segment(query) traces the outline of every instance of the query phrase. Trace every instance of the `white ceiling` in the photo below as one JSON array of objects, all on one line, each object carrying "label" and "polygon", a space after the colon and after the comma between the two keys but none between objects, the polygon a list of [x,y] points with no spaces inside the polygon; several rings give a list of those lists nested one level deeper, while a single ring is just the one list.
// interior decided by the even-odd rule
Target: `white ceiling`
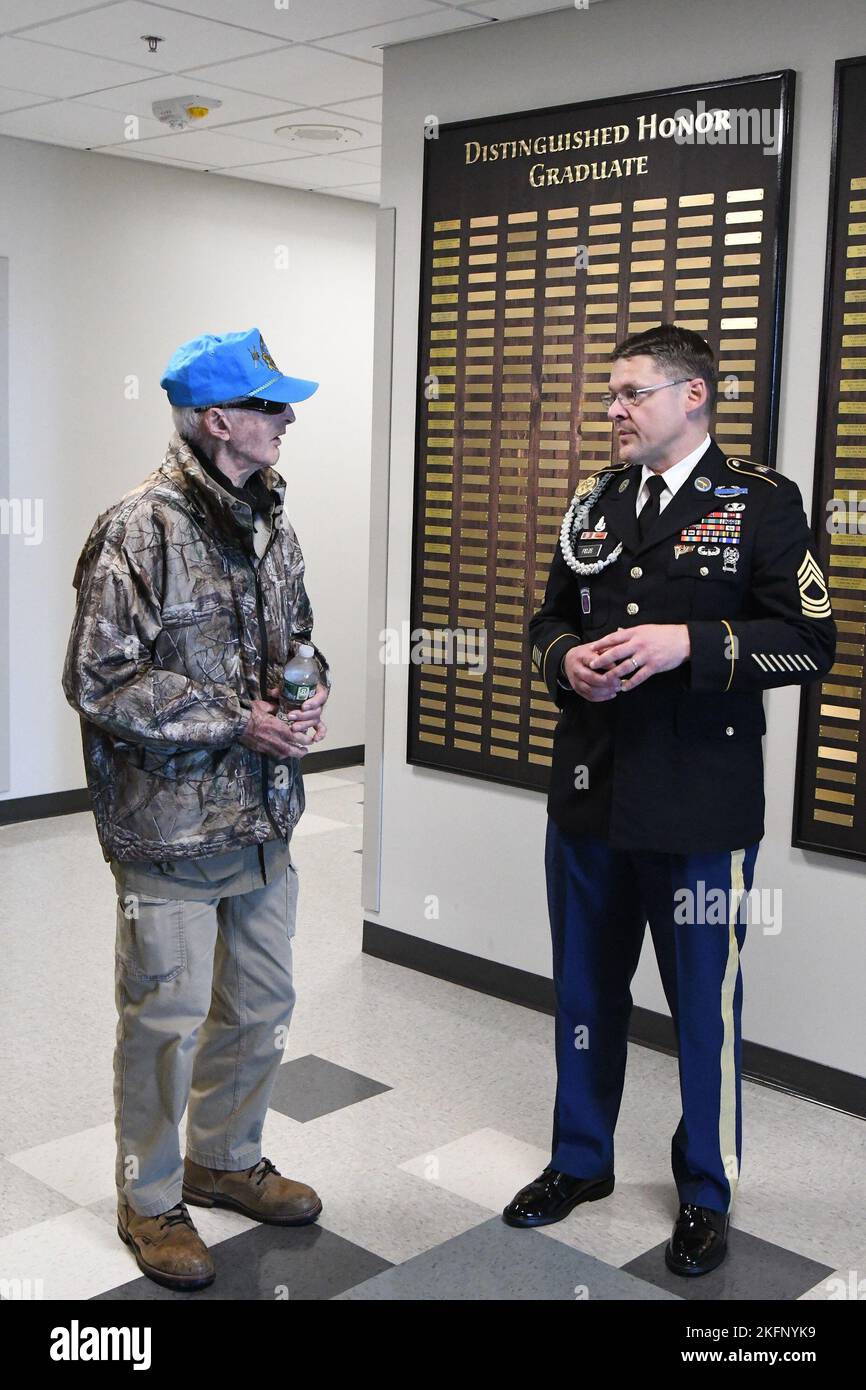
[{"label": "white ceiling", "polygon": [[[575,0],[322,0],[95,0],[0,0],[0,134],[373,202],[379,201],[383,46],[574,6]],[[154,100],[193,95],[223,102],[191,131],[173,132],[151,115]],[[277,129],[293,123],[349,127],[351,144],[323,153],[319,144],[291,143]],[[141,36],[154,34],[164,40],[152,55]]]}]

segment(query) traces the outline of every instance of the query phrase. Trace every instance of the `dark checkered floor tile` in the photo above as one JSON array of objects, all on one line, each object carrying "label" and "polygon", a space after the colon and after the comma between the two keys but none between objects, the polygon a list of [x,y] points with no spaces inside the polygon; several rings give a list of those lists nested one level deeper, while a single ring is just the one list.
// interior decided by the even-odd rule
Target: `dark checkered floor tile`
[{"label": "dark checkered floor tile", "polygon": [[92,1301],[137,1300],[156,1301],[223,1300],[246,1301],[290,1301],[328,1300],[392,1267],[387,1261],[315,1224],[296,1229],[262,1225],[210,1246],[218,1274],[212,1285],[200,1291],[181,1293],[164,1288],[144,1276],[100,1295]]},{"label": "dark checkered floor tile", "polygon": [[388,1086],[311,1054],[282,1064],[279,1069],[270,1102],[271,1108],[300,1122],[306,1122],[390,1090]]},{"label": "dark checkered floor tile", "polygon": [[689,1300],[701,1301],[730,1300],[795,1300],[833,1272],[829,1267],[740,1230],[731,1228],[728,1235],[728,1252],[724,1263],[716,1270],[702,1276],[679,1276],[668,1270],[664,1262],[665,1241],[624,1266],[625,1271]]},{"label": "dark checkered floor tile", "polygon": [[510,1228],[497,1216],[336,1296],[340,1300],[365,1301],[491,1301],[668,1300],[676,1298],[679,1291],[671,1293],[532,1230]]}]

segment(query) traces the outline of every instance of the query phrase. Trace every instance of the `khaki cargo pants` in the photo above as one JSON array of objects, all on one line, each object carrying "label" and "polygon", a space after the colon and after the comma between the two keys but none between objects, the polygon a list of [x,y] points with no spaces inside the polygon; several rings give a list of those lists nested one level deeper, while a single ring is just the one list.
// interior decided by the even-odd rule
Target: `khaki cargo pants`
[{"label": "khaki cargo pants", "polygon": [[261,1157],[261,1134],[276,1073],[282,1058],[295,999],[292,977],[292,951],[298,891],[297,871],[291,866],[275,880],[253,891],[199,901],[151,897],[141,892],[117,906],[115,995],[118,1014],[114,1068],[115,1121],[117,1144],[116,1179],[118,1195],[142,1215],[159,1215],[181,1201],[183,1169],[178,1127],[188,1104],[185,1154],[203,1166],[234,1171],[252,1167]]}]

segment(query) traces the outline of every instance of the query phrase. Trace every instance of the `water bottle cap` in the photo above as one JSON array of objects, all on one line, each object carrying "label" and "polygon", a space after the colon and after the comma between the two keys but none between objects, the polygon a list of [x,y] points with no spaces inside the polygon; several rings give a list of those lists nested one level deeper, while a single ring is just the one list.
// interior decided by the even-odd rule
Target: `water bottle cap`
[{"label": "water bottle cap", "polygon": [[297,650],[297,654],[304,657],[310,657],[314,655],[315,650],[314,646],[307,644],[299,644]]}]

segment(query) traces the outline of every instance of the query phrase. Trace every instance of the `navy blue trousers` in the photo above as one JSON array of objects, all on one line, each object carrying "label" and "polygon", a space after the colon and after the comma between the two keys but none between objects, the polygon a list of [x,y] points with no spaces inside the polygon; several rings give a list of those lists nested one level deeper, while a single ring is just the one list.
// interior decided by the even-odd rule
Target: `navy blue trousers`
[{"label": "navy blue trousers", "polygon": [[682,1114],[671,1144],[672,1167],[680,1201],[730,1211],[741,1163],[741,1027],[742,981],[740,962],[758,844],[725,853],[690,855],[616,850],[591,836],[569,836],[548,818],[545,863],[553,951],[557,1077],[551,1167],[578,1177],[605,1176],[614,1172],[614,1133],[623,1089],[632,998],[629,986],[638,964],[647,920],[677,1040]]}]

